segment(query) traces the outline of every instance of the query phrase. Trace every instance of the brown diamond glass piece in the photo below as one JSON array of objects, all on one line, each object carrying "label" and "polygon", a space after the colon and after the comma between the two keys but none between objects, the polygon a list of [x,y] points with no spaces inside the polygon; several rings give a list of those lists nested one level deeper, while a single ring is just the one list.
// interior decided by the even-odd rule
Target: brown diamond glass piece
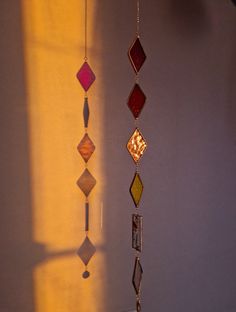
[{"label": "brown diamond glass piece", "polygon": [[145,95],[138,84],[135,84],[135,85],[129,97],[128,102],[128,106],[130,109],[135,119],[137,119],[139,116],[142,110],[146,100],[146,96]]},{"label": "brown diamond glass piece", "polygon": [[95,179],[91,174],[87,168],[86,168],[83,173],[80,177],[77,182],[78,187],[80,188],[86,197],[88,197],[89,194],[96,184],[96,180]]},{"label": "brown diamond glass piece", "polygon": [[95,146],[87,133],[86,133],[83,138],[79,144],[77,148],[82,157],[86,163],[87,163],[90,158],[92,155],[95,149]]},{"label": "brown diamond glass piece", "polygon": [[132,281],[136,294],[138,295],[140,291],[141,281],[143,272],[142,267],[140,261],[141,260],[137,257],[136,256],[134,269]]},{"label": "brown diamond glass piece", "polygon": [[141,199],[143,190],[143,186],[142,181],[139,174],[136,172],[134,176],[133,180],[130,187],[130,193],[136,207],[138,207],[139,203]]},{"label": "brown diamond glass piece", "polygon": [[135,163],[138,163],[143,154],[147,147],[147,144],[138,128],[136,128],[134,132],[130,138],[127,144],[127,148],[129,152]]},{"label": "brown diamond glass piece", "polygon": [[143,217],[137,214],[133,214],[132,217],[132,248],[133,248],[140,252],[142,251],[142,223]]},{"label": "brown diamond glass piece", "polygon": [[130,48],[128,52],[128,55],[131,63],[133,67],[135,72],[138,73],[141,68],[143,64],[146,59],[146,56],[142,46],[138,37],[136,39]]},{"label": "brown diamond glass piece", "polygon": [[77,252],[77,254],[83,262],[86,266],[87,265],[96,251],[96,249],[87,236],[84,241],[80,247]]}]

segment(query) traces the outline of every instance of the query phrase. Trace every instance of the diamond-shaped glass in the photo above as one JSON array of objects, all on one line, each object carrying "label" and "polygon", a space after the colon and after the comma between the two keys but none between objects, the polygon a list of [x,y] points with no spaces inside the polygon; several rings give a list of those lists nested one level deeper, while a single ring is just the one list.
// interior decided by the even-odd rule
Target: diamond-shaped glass
[{"label": "diamond-shaped glass", "polygon": [[83,262],[86,266],[87,265],[96,251],[96,249],[94,245],[93,245],[88,237],[86,237],[83,242],[79,249],[78,248],[77,254]]},{"label": "diamond-shaped glass", "polygon": [[92,155],[95,149],[95,146],[87,133],[86,133],[79,144],[77,148],[82,157],[86,163],[87,163],[90,158]]},{"label": "diamond-shaped glass", "polygon": [[139,294],[140,290],[141,282],[143,271],[140,261],[141,260],[137,257],[136,256],[134,270],[133,275],[132,282],[137,295]]},{"label": "diamond-shaped glass", "polygon": [[81,84],[81,85],[85,91],[89,91],[88,90],[96,78],[95,75],[92,70],[88,63],[89,62],[84,62],[80,69],[79,70],[76,76],[77,76],[77,78]]},{"label": "diamond-shaped glass", "polygon": [[87,168],[86,168],[83,173],[80,177],[77,182],[78,187],[80,188],[85,195],[87,197],[96,184],[96,180],[95,179],[91,174]]},{"label": "diamond-shaped glass", "polygon": [[146,56],[142,46],[138,37],[136,39],[130,48],[128,52],[128,55],[131,63],[136,73],[138,73],[141,68],[143,64],[146,59]]},{"label": "diamond-shaped glass", "polygon": [[142,110],[146,100],[146,96],[145,95],[138,84],[136,83],[134,86],[133,90],[132,90],[128,100],[128,106],[130,109],[132,113],[135,118],[138,118]]},{"label": "diamond-shaped glass", "polygon": [[140,202],[143,190],[143,184],[139,174],[136,172],[134,176],[133,180],[130,187],[130,193],[134,202],[135,206],[138,207],[139,203]]},{"label": "diamond-shaped glass", "polygon": [[147,147],[147,144],[138,128],[136,128],[129,140],[127,144],[127,148],[129,152],[135,163],[138,163],[143,154]]}]

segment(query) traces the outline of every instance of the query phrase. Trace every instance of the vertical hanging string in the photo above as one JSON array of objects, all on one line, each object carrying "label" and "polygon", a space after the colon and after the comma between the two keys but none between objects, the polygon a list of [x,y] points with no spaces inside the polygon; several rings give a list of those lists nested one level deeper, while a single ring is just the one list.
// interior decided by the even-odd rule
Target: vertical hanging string
[{"label": "vertical hanging string", "polygon": [[88,58],[87,57],[87,0],[85,0],[85,10],[84,14],[85,18],[85,27],[84,31],[85,29],[84,38],[85,39],[84,42],[85,42],[84,45],[84,59],[86,62]]},{"label": "vertical hanging string", "polygon": [[139,0],[137,0],[136,7],[137,5],[136,20],[136,34],[138,38],[140,34],[139,30],[140,18],[140,7]]}]

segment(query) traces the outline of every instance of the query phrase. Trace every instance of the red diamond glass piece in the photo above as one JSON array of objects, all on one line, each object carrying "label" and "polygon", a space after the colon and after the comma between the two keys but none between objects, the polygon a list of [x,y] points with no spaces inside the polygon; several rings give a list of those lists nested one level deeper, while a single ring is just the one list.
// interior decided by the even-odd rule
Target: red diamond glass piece
[{"label": "red diamond glass piece", "polygon": [[88,63],[89,62],[84,62],[80,69],[79,70],[76,76],[77,76],[77,78],[81,84],[84,90],[87,91],[95,80],[96,79],[95,75],[92,70]]},{"label": "red diamond glass piece", "polygon": [[128,106],[130,109],[135,119],[137,119],[139,116],[142,110],[146,100],[146,96],[145,95],[138,84],[136,83],[134,86],[133,90],[132,90],[128,100]]},{"label": "red diamond glass piece", "polygon": [[146,59],[146,56],[142,46],[138,37],[136,39],[130,48],[128,52],[129,58],[134,69],[137,74],[141,68],[143,64]]}]

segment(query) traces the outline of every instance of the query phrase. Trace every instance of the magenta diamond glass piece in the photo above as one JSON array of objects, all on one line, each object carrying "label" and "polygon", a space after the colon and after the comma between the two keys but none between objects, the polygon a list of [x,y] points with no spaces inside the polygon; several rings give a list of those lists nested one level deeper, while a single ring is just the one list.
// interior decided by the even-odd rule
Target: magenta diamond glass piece
[{"label": "magenta diamond glass piece", "polygon": [[88,63],[86,62],[84,62],[77,74],[76,76],[84,90],[87,91],[95,80],[96,79],[95,75],[92,70]]},{"label": "magenta diamond glass piece", "polygon": [[134,69],[137,74],[141,68],[143,64],[146,59],[146,56],[142,46],[138,37],[137,37],[135,41],[130,48],[128,52],[129,58]]}]

